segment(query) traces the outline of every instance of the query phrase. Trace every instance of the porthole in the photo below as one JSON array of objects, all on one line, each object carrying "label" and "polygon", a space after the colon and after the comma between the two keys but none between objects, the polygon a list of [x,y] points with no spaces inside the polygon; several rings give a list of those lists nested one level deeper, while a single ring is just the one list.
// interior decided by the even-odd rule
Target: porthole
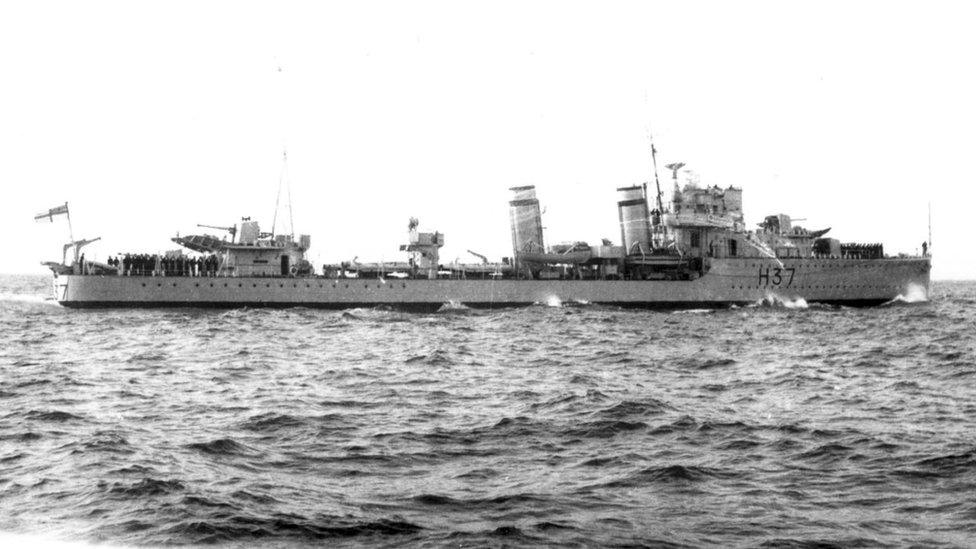
[{"label": "porthole", "polygon": [[210,285],[211,288],[215,286],[214,285],[212,282]]},{"label": "porthole", "polygon": [[[157,283],[157,287],[161,287],[162,284],[161,283]],[[142,285],[145,286],[145,284]]]},{"label": "porthole", "polygon": [[255,288],[256,288],[256,284],[252,284],[252,287]]},{"label": "porthole", "polygon": [[142,287],[146,287],[146,284],[144,283],[142,283]]},{"label": "porthole", "polygon": [[173,283],[173,287],[176,287],[178,285],[175,283]]},{"label": "porthole", "polygon": [[199,283],[195,283],[195,287],[199,287],[200,285]]}]

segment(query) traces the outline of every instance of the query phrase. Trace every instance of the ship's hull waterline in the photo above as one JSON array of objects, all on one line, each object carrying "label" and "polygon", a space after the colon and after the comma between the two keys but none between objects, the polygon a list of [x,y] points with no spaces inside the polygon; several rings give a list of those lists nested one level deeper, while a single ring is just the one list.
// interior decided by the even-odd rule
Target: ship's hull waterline
[{"label": "ship's hull waterline", "polygon": [[631,307],[674,309],[685,308],[717,308],[754,303],[770,297],[788,302],[803,298],[806,302],[859,306],[878,305],[918,289],[928,293],[930,262],[928,258],[884,259],[789,259],[743,258],[739,259],[712,259],[709,271],[697,280],[677,281],[597,280],[427,279],[288,277],[182,277],[61,275],[54,278],[54,299],[64,306],[81,308],[104,307],[309,307],[338,309],[385,306],[405,310],[435,310],[448,303],[476,308],[498,308],[524,306],[539,303],[587,303]]}]

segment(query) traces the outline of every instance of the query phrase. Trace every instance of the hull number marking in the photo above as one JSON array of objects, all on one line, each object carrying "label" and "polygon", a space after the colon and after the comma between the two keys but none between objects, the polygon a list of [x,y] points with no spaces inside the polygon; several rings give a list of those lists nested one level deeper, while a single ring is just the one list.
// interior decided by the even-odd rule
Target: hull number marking
[{"label": "hull number marking", "polygon": [[794,279],[795,268],[781,268],[759,267],[759,285],[766,285],[790,287]]}]

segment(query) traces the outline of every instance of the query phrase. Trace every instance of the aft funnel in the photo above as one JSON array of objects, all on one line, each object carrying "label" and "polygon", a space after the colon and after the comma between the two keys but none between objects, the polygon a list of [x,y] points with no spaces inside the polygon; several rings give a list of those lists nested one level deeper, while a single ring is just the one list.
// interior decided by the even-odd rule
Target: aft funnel
[{"label": "aft funnel", "polygon": [[618,208],[621,230],[622,242],[627,254],[636,254],[649,253],[651,249],[651,230],[649,218],[650,214],[647,201],[645,187],[635,185],[616,189],[621,194],[618,203]]},{"label": "aft funnel", "polygon": [[515,194],[510,203],[510,214],[514,254],[517,258],[522,252],[544,252],[543,232],[539,202],[535,194],[535,186],[510,187]]}]

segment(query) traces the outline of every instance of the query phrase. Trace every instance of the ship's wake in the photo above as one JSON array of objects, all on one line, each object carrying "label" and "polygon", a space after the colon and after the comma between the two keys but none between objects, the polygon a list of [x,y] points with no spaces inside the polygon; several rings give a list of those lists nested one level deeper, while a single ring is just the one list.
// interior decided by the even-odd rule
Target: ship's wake
[{"label": "ship's wake", "polygon": [[591,301],[584,299],[578,299],[564,300],[558,296],[554,295],[550,295],[543,301],[535,301],[533,305],[556,308],[567,308],[572,307],[576,308],[583,307],[587,307],[592,305]]},{"label": "ship's wake", "polygon": [[793,310],[804,310],[811,307],[803,297],[786,298],[773,294],[768,294],[764,297],[750,306],[754,308],[758,307],[763,308],[777,308]]},{"label": "ship's wake", "polygon": [[904,293],[898,295],[891,300],[883,304],[885,306],[901,304],[911,304],[928,302],[928,292],[925,286],[918,284],[910,284],[906,289]]},{"label": "ship's wake", "polygon": [[548,307],[559,308],[563,306],[563,302],[558,296],[554,295],[549,295],[544,302],[535,302],[534,305],[542,305]]},{"label": "ship's wake", "polygon": [[380,305],[370,308],[353,308],[344,310],[339,317],[340,322],[405,322],[409,321],[410,317],[399,311],[384,305]]},{"label": "ship's wake", "polygon": [[51,305],[58,306],[58,303],[51,296],[36,294],[16,294],[0,293],[0,302],[20,303],[29,304]]},{"label": "ship's wake", "polygon": [[672,311],[673,314],[698,315],[696,314],[710,314],[716,311],[713,309],[682,309],[678,310]]},{"label": "ship's wake", "polygon": [[456,300],[449,300],[441,305],[439,309],[436,312],[440,314],[466,314],[473,311],[472,309],[461,302]]},{"label": "ship's wake", "polygon": [[[86,549],[94,547],[88,543],[77,541],[71,541],[59,539],[53,534],[20,534],[4,533],[0,535],[0,545],[7,547],[19,547],[36,546],[61,549]],[[0,296],[0,301],[3,301],[2,296]]]}]

